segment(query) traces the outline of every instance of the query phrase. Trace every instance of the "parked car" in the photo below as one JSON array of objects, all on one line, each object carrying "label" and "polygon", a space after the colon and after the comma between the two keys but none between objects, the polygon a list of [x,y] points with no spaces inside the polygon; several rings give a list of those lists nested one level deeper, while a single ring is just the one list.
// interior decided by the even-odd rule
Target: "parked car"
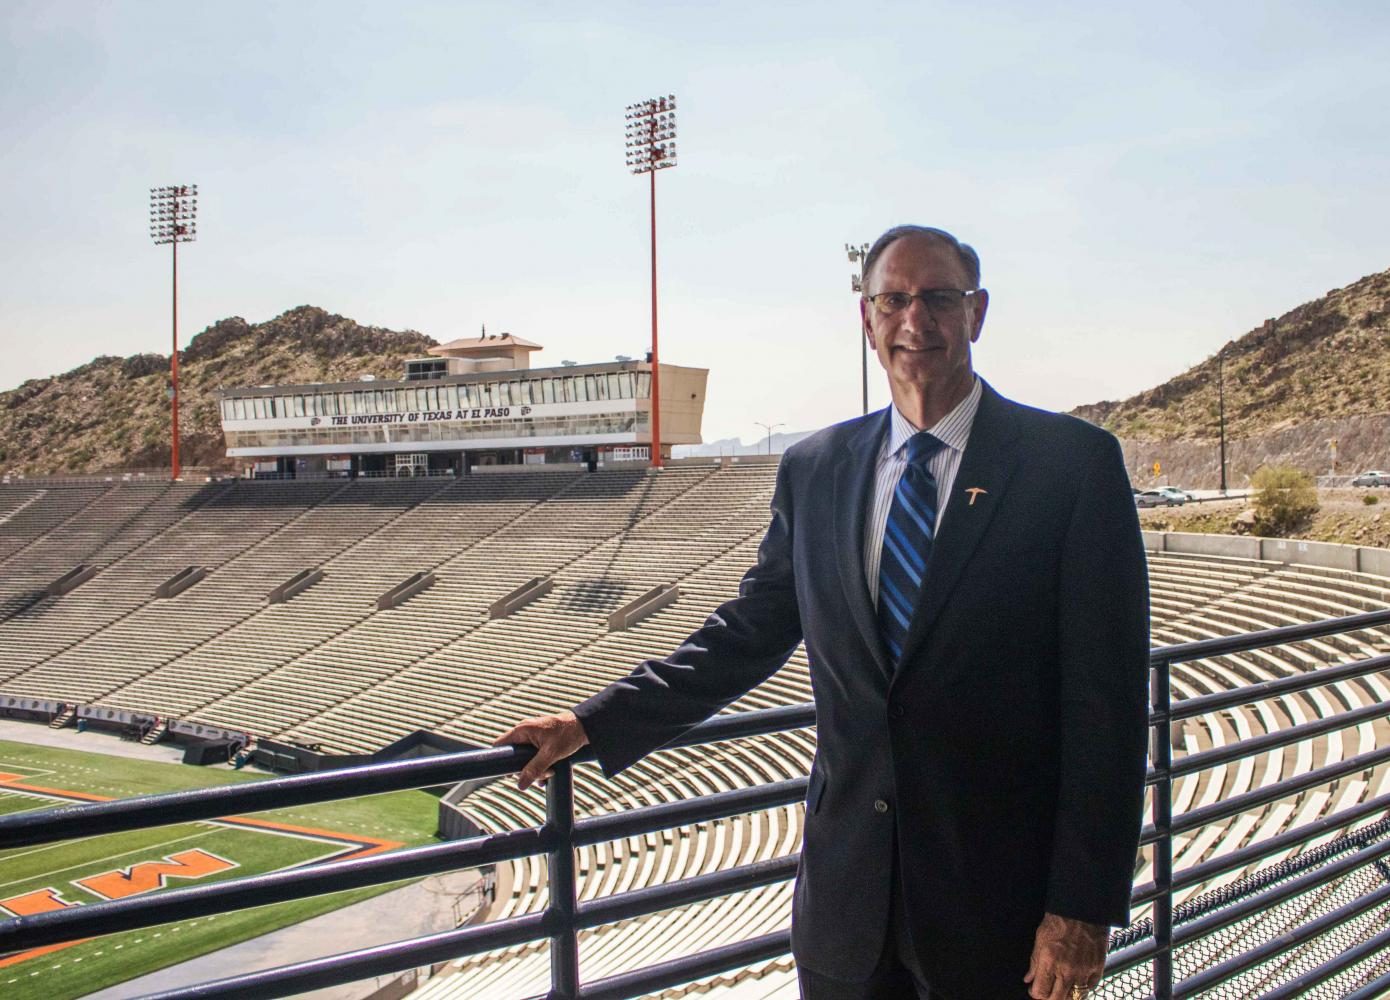
[{"label": "parked car", "polygon": [[1181,506],[1188,502],[1188,494],[1170,486],[1139,492],[1135,497],[1137,507]]},{"label": "parked car", "polygon": [[1375,487],[1390,486],[1390,472],[1372,470],[1364,472],[1353,479],[1351,485],[1357,487]]}]

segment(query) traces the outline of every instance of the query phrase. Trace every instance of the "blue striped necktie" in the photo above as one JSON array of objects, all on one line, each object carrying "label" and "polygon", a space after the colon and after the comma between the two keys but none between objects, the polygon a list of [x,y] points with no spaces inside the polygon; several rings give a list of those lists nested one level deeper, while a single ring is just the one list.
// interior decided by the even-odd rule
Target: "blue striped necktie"
[{"label": "blue striped necktie", "polygon": [[878,612],[881,634],[894,666],[900,661],[907,633],[926,574],[935,533],[937,509],[937,483],[928,468],[928,460],[945,445],[929,433],[919,431],[906,443],[906,466],[896,488],[886,523],[879,569]]}]

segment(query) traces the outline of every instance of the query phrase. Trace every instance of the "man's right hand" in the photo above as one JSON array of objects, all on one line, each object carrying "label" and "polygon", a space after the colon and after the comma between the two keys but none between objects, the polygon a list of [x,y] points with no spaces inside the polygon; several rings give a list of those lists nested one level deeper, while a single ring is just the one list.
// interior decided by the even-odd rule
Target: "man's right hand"
[{"label": "man's right hand", "polygon": [[530,745],[536,748],[536,754],[518,775],[518,788],[524,791],[536,782],[543,782],[552,776],[555,763],[568,757],[589,743],[581,722],[572,711],[567,710],[553,715],[536,717],[523,721],[498,738],[493,745]]}]

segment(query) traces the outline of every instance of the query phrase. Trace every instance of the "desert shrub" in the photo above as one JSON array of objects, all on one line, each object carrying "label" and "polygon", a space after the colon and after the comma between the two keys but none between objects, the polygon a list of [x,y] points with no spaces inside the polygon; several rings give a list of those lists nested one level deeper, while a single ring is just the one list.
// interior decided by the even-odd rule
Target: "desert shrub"
[{"label": "desert shrub", "polygon": [[1316,490],[1312,477],[1300,470],[1289,466],[1266,466],[1259,469],[1251,480],[1255,491],[1253,501],[1256,518],[1254,533],[1258,535],[1284,537],[1308,527],[1319,508]]},{"label": "desert shrub", "polygon": [[1364,505],[1369,506],[1376,505],[1379,501],[1379,497],[1370,493],[1362,495],[1362,501]]}]

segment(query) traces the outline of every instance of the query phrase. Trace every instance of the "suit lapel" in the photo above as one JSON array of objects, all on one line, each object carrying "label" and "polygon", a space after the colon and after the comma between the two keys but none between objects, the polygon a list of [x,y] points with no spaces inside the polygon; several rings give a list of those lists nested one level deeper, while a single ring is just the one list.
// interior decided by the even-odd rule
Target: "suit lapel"
[{"label": "suit lapel", "polygon": [[874,467],[888,425],[889,411],[885,410],[863,421],[847,442],[848,455],[835,467],[833,510],[836,560],[846,600],[853,620],[884,676],[891,677],[892,667],[882,643],[876,614],[870,598],[864,571],[864,527],[868,509]]},{"label": "suit lapel", "polygon": [[1015,443],[1017,429],[1011,404],[986,384],[945,512],[941,532],[934,545],[926,579],[905,641],[902,662],[907,663],[922,644],[948,600],[962,571],[984,535],[1001,501],[1017,462]]}]

